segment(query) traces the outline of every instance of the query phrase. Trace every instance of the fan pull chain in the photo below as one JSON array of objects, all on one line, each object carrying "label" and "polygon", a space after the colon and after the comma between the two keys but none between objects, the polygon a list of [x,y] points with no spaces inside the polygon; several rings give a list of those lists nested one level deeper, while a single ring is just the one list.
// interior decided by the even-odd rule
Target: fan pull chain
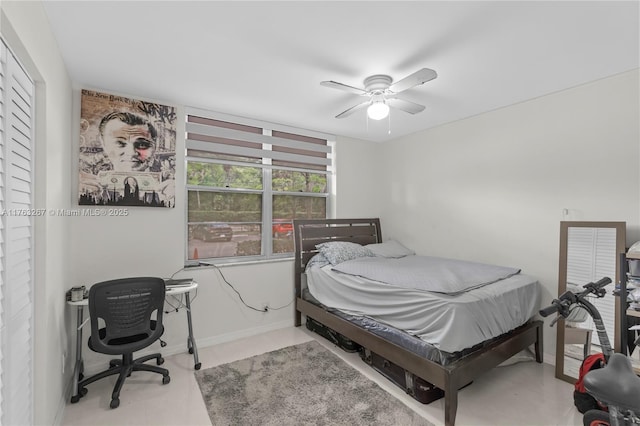
[{"label": "fan pull chain", "polygon": [[390,136],[391,132],[390,127],[391,115],[391,111],[389,111],[388,118],[388,133]]}]

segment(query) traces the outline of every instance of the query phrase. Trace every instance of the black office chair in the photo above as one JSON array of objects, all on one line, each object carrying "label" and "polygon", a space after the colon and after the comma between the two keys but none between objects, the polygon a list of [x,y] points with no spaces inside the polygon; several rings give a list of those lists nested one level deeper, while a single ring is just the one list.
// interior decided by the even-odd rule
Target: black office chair
[{"label": "black office chair", "polygon": [[78,398],[87,394],[85,386],[95,381],[116,374],[120,374],[113,390],[110,408],[119,407],[119,395],[125,380],[133,371],[147,371],[163,374],[162,384],[170,383],[169,370],[143,363],[154,358],[159,366],[165,361],[159,353],[144,356],[134,360],[132,353],[147,347],[159,339],[164,330],[162,323],[163,309],[165,297],[165,284],[163,279],[150,277],[119,279],[97,283],[90,287],[89,296],[89,311],[91,323],[91,336],[89,340],[89,347],[96,352],[113,355],[122,355],[122,359],[111,360],[109,369],[81,381],[78,385]]}]

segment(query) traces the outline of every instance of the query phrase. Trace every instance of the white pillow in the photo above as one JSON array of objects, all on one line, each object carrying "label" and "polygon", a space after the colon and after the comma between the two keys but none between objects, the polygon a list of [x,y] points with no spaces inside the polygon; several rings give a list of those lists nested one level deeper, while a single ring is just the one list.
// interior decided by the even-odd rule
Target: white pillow
[{"label": "white pillow", "polygon": [[340,263],[362,257],[373,257],[375,256],[373,252],[367,248],[357,243],[338,241],[328,242],[316,245],[316,247],[325,258],[334,266]]},{"label": "white pillow", "polygon": [[376,244],[371,244],[364,246],[371,250],[376,256],[390,258],[399,258],[404,257],[410,255],[415,255],[415,251],[409,249],[398,242],[394,240],[390,240],[385,242]]}]

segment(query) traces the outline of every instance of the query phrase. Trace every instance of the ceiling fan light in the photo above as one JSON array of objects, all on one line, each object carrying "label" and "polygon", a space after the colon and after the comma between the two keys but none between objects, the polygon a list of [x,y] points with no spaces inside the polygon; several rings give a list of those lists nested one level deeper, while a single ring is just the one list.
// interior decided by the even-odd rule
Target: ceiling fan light
[{"label": "ceiling fan light", "polygon": [[387,117],[389,113],[389,106],[383,101],[374,101],[367,109],[367,113],[369,118],[373,120],[379,120],[383,119]]}]

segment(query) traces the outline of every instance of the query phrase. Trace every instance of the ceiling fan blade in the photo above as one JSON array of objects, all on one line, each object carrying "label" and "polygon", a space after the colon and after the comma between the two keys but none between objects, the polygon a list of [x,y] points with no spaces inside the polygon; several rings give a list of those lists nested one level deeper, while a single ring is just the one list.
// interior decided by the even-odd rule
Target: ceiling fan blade
[{"label": "ceiling fan blade", "polygon": [[323,86],[337,89],[345,91],[359,95],[364,95],[368,93],[365,90],[333,81],[322,81],[320,84]]},{"label": "ceiling fan blade", "polygon": [[370,103],[369,101],[365,101],[350,108],[337,115],[335,118],[344,118],[349,116],[355,112],[369,105]]},{"label": "ceiling fan blade", "polygon": [[437,74],[433,69],[424,68],[404,78],[393,84],[389,88],[389,90],[394,93],[399,93],[408,89],[415,86],[420,85],[437,77]]},{"label": "ceiling fan blade", "polygon": [[396,108],[411,114],[415,114],[420,112],[424,110],[425,106],[398,98],[387,98],[387,102],[390,107]]}]

